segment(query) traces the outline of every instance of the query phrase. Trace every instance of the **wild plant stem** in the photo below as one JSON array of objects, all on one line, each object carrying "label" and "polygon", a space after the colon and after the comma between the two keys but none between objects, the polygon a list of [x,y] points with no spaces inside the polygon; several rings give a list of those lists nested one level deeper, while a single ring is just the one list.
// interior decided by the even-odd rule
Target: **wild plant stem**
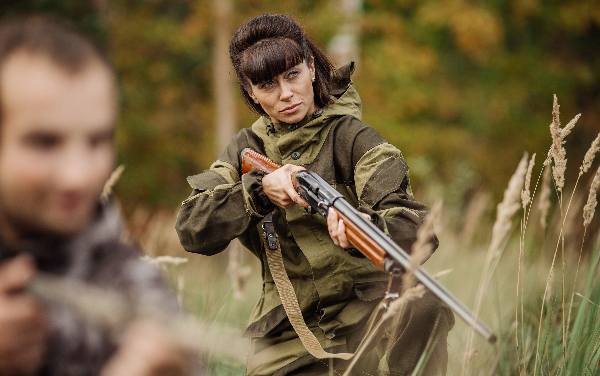
[{"label": "wild plant stem", "polygon": [[536,375],[537,367],[537,361],[539,354],[539,345],[545,300],[547,293],[554,266],[555,260],[559,245],[562,244],[562,258],[563,264],[562,287],[562,299],[563,319],[562,317],[563,325],[563,362],[565,361],[566,353],[566,332],[564,312],[565,312],[564,295],[564,269],[565,265],[564,252],[564,228],[570,207],[581,175],[579,175],[577,179],[566,209],[563,216],[563,201],[562,190],[559,195],[557,191],[561,213],[561,226],[558,240],[546,285],[542,301],[542,306],[540,316],[540,323],[538,329],[538,336],[536,348],[536,355],[534,367],[534,376]]},{"label": "wild plant stem", "polygon": [[584,244],[587,227],[584,227],[584,232],[581,245],[578,262],[576,270],[575,280],[574,281],[572,294],[570,303],[568,316],[567,323],[570,323],[570,319],[571,315],[573,301],[575,293],[576,285],[578,277],[578,272],[579,270],[582,253],[583,246]]},{"label": "wild plant stem", "polygon": [[[524,227],[522,224],[522,231],[520,253],[517,287],[517,303],[516,312],[518,312],[519,285],[519,279],[522,279],[521,286],[521,342],[524,366],[525,366],[524,329],[524,283],[525,285],[524,276],[524,263],[523,259],[525,235],[529,219],[533,205],[532,203],[536,195],[537,190],[544,171],[544,164],[538,176],[531,198],[531,202],[527,211],[524,207],[523,219],[524,217]],[[516,318],[517,326],[517,355],[518,353],[518,313]],[[521,375],[520,365],[519,361],[519,372]]]},{"label": "wild plant stem", "polygon": [[[560,229],[559,237],[551,265],[550,271],[547,280],[543,297],[542,302],[539,323],[537,340],[536,349],[536,355],[534,363],[534,376],[536,376],[537,370],[538,361],[539,353],[539,346],[541,334],[541,328],[543,320],[544,304],[554,267],[554,265],[560,242],[561,237],[563,233],[564,225]],[[559,198],[559,204],[561,208],[561,214],[562,212],[562,193],[560,194],[556,193]]]},{"label": "wild plant stem", "polygon": [[[521,224],[521,233],[522,235],[520,243],[520,248],[518,265],[517,284],[516,304],[515,315],[515,320],[516,326],[515,333],[516,345],[517,359],[519,371],[519,375],[522,374],[521,370],[521,366],[519,350],[519,321],[518,317],[519,307],[519,289],[521,273],[523,255],[524,237],[524,225],[525,217],[526,213],[524,211],[523,216],[523,220]],[[523,347],[524,345],[523,339],[521,343]],[[524,351],[523,353],[523,360],[524,358]],[[521,329],[523,332],[523,327]]]}]

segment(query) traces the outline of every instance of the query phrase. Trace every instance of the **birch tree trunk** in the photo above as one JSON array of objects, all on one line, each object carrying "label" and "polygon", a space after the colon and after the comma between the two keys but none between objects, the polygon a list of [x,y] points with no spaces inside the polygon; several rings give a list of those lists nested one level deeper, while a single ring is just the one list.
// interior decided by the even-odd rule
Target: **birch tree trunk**
[{"label": "birch tree trunk", "polygon": [[[213,0],[214,17],[213,21],[214,29],[213,89],[215,97],[216,115],[215,119],[216,135],[216,158],[222,153],[235,133],[237,128],[236,110],[233,87],[234,76],[228,53],[229,39],[231,38],[232,0]],[[235,300],[243,299],[243,289],[245,281],[249,273],[249,267],[242,267],[242,244],[235,238],[228,247],[228,264],[227,271],[232,281]]]},{"label": "birch tree trunk", "polygon": [[346,64],[351,61],[356,62],[359,67],[359,57],[360,54],[358,41],[360,32],[359,25],[359,19],[361,15],[362,0],[338,0],[340,12],[345,15],[345,20],[343,25],[339,28],[338,32],[332,39],[329,44],[329,52],[335,61],[337,66]]},{"label": "birch tree trunk", "polygon": [[231,36],[230,27],[232,16],[232,0],[213,0],[214,17],[213,21],[214,27],[214,49],[213,72],[213,86],[215,98],[216,114],[215,120],[216,134],[216,141],[215,148],[217,158],[223,152],[231,137],[235,134],[236,126],[236,113],[232,87],[232,78],[236,75],[230,74],[232,67],[229,59],[228,50],[229,40]]}]

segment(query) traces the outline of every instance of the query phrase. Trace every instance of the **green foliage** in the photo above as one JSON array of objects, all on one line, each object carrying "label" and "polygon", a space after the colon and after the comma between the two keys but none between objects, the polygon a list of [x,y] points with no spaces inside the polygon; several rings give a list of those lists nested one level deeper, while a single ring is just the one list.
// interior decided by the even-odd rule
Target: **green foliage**
[{"label": "green foliage", "polygon": [[[600,370],[600,308],[597,303],[600,299],[600,284],[597,276],[599,249],[597,245],[594,257],[590,257],[587,269],[587,279],[579,284],[581,291],[576,289],[583,297],[576,295],[571,315],[572,321],[567,323],[568,330],[565,355],[563,359],[562,324],[562,314],[568,315],[569,306],[564,307],[567,312],[562,311],[560,298],[561,288],[559,282],[554,286],[556,293],[547,300],[547,310],[542,321],[542,326],[537,363],[535,354],[541,304],[541,299],[527,299],[524,306],[525,318],[524,327],[520,327],[517,334],[520,342],[523,335],[526,345],[519,349],[520,354],[519,363],[516,358],[515,333],[511,328],[504,327],[506,341],[503,342],[500,350],[502,361],[499,362],[497,375],[511,375],[520,374],[519,370],[525,374],[533,375],[534,371],[539,375],[596,375]],[[543,293],[543,286],[537,286],[536,291],[530,291],[531,296],[541,297]],[[569,299],[571,294],[571,288],[566,289]],[[584,274],[586,270],[579,271]]]},{"label": "green foliage", "polygon": [[[551,118],[548,108],[553,94],[557,94],[564,113],[570,118],[582,111],[582,118],[569,139],[568,161],[579,161],[597,132],[600,119],[600,60],[600,6],[594,1],[493,0],[488,2],[456,0],[363,0],[361,13],[355,21],[359,35],[360,57],[354,79],[363,102],[364,120],[402,150],[407,159],[425,159],[433,167],[428,177],[415,171],[413,185],[418,190],[434,177],[441,183],[451,182],[458,164],[473,172],[472,189],[491,188],[498,200],[514,164],[525,150],[545,155],[549,139],[548,128]],[[107,1],[103,12],[95,8],[104,1],[43,0],[4,1],[0,13],[6,17],[27,11],[47,11],[67,19],[101,39],[107,40],[121,81],[123,104],[118,136],[119,160],[128,168],[117,188],[127,211],[141,204],[153,207],[175,207],[190,193],[185,177],[205,170],[222,150],[216,150],[214,138],[217,128],[213,96],[214,6],[212,2],[185,0],[131,0]],[[346,20],[341,1],[233,0],[230,33],[246,19],[264,13],[284,13],[295,17],[319,45],[327,46]],[[237,92],[237,112],[240,128],[249,126],[257,117],[245,107]],[[232,73],[220,80],[221,84],[238,90]]]},{"label": "green foliage", "polygon": [[509,175],[513,163],[499,164],[498,159],[517,161],[524,149],[544,155],[549,137],[547,126],[551,120],[548,106],[553,94],[557,94],[564,110],[572,116],[581,111],[583,116],[572,137],[575,141],[570,160],[580,160],[587,146],[581,141],[595,138],[598,127],[600,101],[598,82],[600,71],[597,54],[590,53],[600,47],[600,18],[596,16],[599,8],[591,2],[543,2],[531,0],[480,2],[426,0],[422,1],[400,1],[366,0],[362,26],[362,61],[356,82],[364,102],[365,119],[408,155],[427,155],[433,158],[438,174],[444,174],[461,159],[468,161],[483,178],[482,183],[493,188],[497,195]]}]

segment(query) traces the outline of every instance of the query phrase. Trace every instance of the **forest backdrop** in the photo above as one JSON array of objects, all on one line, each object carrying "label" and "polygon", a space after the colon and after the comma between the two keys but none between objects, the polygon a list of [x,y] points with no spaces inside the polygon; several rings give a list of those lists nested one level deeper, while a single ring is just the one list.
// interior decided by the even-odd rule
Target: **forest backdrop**
[{"label": "forest backdrop", "polygon": [[[227,125],[235,130],[249,126],[257,117],[244,106],[223,46],[243,20],[264,13],[283,13],[294,17],[317,43],[333,53],[345,42],[351,48],[345,55],[357,60],[357,70],[353,78],[363,101],[363,120],[381,132],[386,139],[402,150],[410,166],[415,192],[442,185],[444,198],[465,205],[472,192],[486,189],[498,200],[523,151],[536,152],[540,161],[549,146],[552,94],[557,94],[565,122],[581,111],[581,119],[568,139],[567,158],[577,165],[600,129],[600,5],[599,1],[515,0],[470,1],[462,0],[190,0],[12,0],[0,5],[1,17],[32,11],[50,12],[91,34],[109,49],[120,78],[122,108],[117,138],[119,162],[127,167],[116,189],[127,214],[137,207],[175,210],[190,192],[185,177],[205,170],[222,151],[216,137]],[[233,92],[232,110],[220,111],[215,94]],[[335,61],[340,66],[348,61]]]},{"label": "forest backdrop", "polygon": [[[262,288],[259,260],[244,255],[235,241],[229,251],[209,257],[184,253],[174,229],[175,216],[181,201],[191,193],[185,178],[209,167],[234,132],[251,124],[257,117],[244,106],[227,58],[227,43],[236,28],[246,19],[266,12],[292,15],[341,65],[352,59],[358,63],[353,79],[363,102],[363,119],[401,149],[411,168],[412,185],[416,198],[431,206],[441,197],[445,205],[435,227],[442,246],[426,263],[428,272],[453,269],[442,283],[469,307],[482,307],[480,318],[491,325],[499,340],[494,347],[477,338],[472,343],[467,325],[458,321],[448,338],[449,375],[510,375],[571,375],[596,374],[600,366],[600,273],[599,216],[586,225],[584,202],[590,188],[591,172],[577,179],[581,160],[600,130],[600,1],[510,0],[194,0],[6,0],[0,4],[0,18],[33,11],[50,12],[92,35],[110,51],[120,80],[122,110],[117,134],[118,162],[126,168],[115,189],[127,218],[129,234],[149,256],[175,255],[177,263],[161,266],[188,312],[211,323],[231,325],[242,331]],[[564,125],[578,113],[583,115],[565,142],[568,164],[564,194],[552,191],[549,181],[537,182],[550,144],[553,93],[557,95]],[[245,363],[202,352],[204,361],[214,375],[233,376],[245,375]],[[510,178],[525,151],[538,154],[531,182],[532,203],[520,210],[519,198],[527,157],[523,159],[517,172]],[[496,204],[502,200],[503,208],[492,226]],[[512,222],[507,210],[518,212]],[[204,340],[218,343],[219,335]],[[510,177],[508,194],[502,195]]]}]

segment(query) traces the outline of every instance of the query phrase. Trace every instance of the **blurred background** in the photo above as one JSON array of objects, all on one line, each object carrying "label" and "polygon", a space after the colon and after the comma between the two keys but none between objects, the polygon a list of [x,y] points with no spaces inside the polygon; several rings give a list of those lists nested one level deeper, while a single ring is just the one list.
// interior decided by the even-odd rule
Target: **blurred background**
[{"label": "blurred background", "polygon": [[[401,150],[410,166],[411,184],[417,199],[431,206],[439,198],[445,203],[437,228],[442,245],[425,266],[432,273],[453,267],[454,271],[442,282],[471,308],[477,294],[485,295],[481,317],[491,325],[500,339],[496,346],[475,342],[479,355],[469,351],[467,326],[460,321],[450,335],[450,375],[532,374],[537,366],[543,374],[582,374],[577,366],[597,364],[600,356],[600,278],[597,273],[599,216],[584,228],[581,214],[599,158],[590,172],[577,179],[581,160],[600,130],[600,3],[596,0],[302,0],[4,0],[0,5],[0,18],[31,11],[50,13],[87,32],[110,51],[120,79],[122,106],[117,135],[118,163],[126,166],[115,190],[128,222],[130,235],[150,256],[169,255],[190,258],[185,265],[164,267],[167,275],[191,313],[216,323],[225,322],[242,330],[261,291],[260,264],[234,244],[229,251],[213,258],[184,254],[174,230],[175,213],[191,191],[185,177],[202,172],[220,155],[231,135],[253,123],[257,116],[244,106],[227,54],[229,39],[243,21],[264,13],[281,13],[294,17],[314,41],[329,52],[338,66],[355,60],[357,69],[353,79],[363,102],[363,120]],[[490,289],[477,293],[498,203],[524,152],[537,153],[531,188],[534,201],[527,215],[520,211],[513,221],[512,236],[502,244],[506,249],[496,269],[489,270]],[[582,116],[565,143],[568,160],[564,204],[552,193],[547,227],[535,193],[551,141],[550,130],[553,94],[557,95],[564,125],[580,112]],[[216,375],[243,375],[245,365],[210,356],[206,360]],[[574,306],[573,320],[567,323],[568,348],[563,352],[561,316],[566,315],[561,295]]]},{"label": "blurred background", "polygon": [[470,1],[460,0],[46,0],[4,0],[0,8],[2,18],[26,11],[50,12],[87,31],[110,50],[119,75],[122,92],[122,113],[118,130],[119,162],[127,167],[116,189],[125,211],[130,214],[139,206],[173,210],[191,191],[184,178],[208,168],[224,147],[223,142],[239,129],[250,126],[257,117],[244,106],[227,57],[227,45],[235,29],[248,18],[265,13],[283,13],[294,17],[314,40],[331,54],[338,66],[355,59],[358,66],[353,78],[363,102],[363,119],[402,151],[409,163],[416,195],[431,185],[444,185],[444,198],[466,206],[474,191],[487,190],[498,200],[523,151],[536,152],[540,161],[549,148],[552,95],[557,94],[565,124],[579,112],[583,116],[568,139],[567,157],[575,167],[600,129],[600,5],[597,1],[519,0]]}]

